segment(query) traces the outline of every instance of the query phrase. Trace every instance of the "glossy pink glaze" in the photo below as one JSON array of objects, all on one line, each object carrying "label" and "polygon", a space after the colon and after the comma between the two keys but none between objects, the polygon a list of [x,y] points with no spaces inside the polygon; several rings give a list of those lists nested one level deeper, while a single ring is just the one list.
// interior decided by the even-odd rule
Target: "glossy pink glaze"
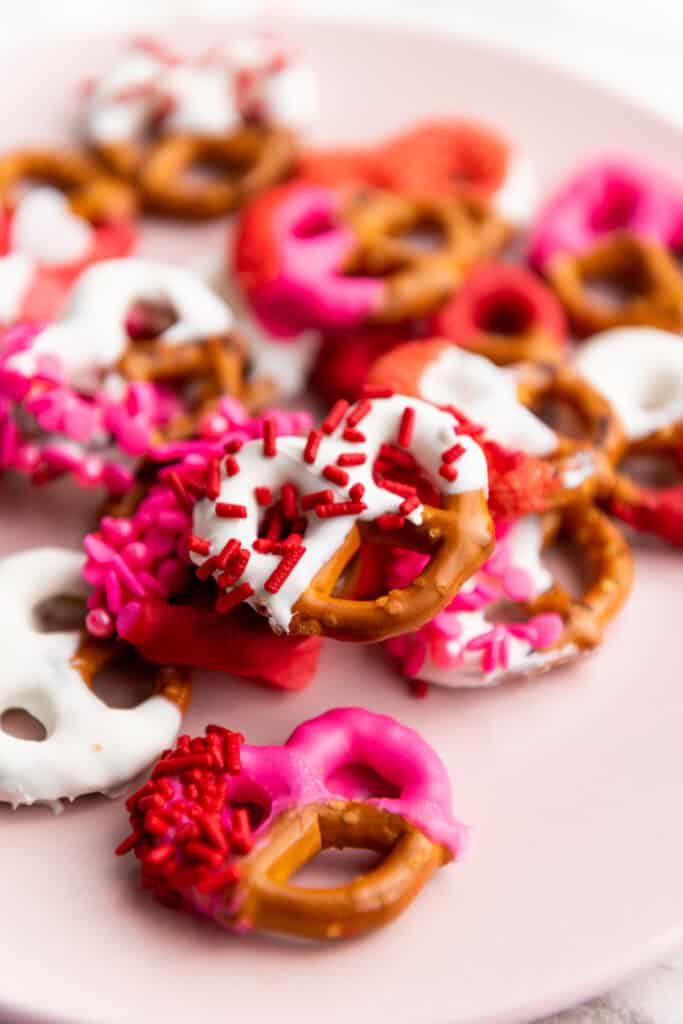
[{"label": "glossy pink glaze", "polygon": [[334,330],[356,326],[380,306],[386,287],[381,280],[369,277],[348,276],[343,273],[344,262],[354,247],[354,234],[340,222],[338,215],[338,199],[332,191],[313,185],[303,184],[290,192],[274,216],[272,226],[279,256],[277,277],[261,282],[249,294],[254,313],[274,338],[285,339],[311,328]]},{"label": "glossy pink glaze", "polygon": [[627,230],[639,236],[656,241],[670,248],[676,248],[683,240],[683,185],[662,171],[637,158],[625,156],[603,156],[580,167],[546,201],[537,217],[529,239],[528,258],[533,267],[540,269],[554,256],[561,253],[578,254],[589,248],[605,235],[616,230]]}]

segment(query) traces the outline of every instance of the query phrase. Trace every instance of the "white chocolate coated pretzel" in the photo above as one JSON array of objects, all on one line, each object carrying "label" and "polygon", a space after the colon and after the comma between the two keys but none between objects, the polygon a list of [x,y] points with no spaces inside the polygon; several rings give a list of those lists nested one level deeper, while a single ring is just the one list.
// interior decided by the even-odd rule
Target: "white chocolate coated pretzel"
[{"label": "white chocolate coated pretzel", "polygon": [[41,742],[26,741],[0,731],[0,801],[16,805],[56,801],[94,792],[113,793],[140,772],[164,749],[174,741],[182,717],[177,706],[165,697],[156,694],[134,708],[116,709],[107,706],[91,691],[72,661],[82,637],[78,630],[40,633],[35,612],[42,602],[62,595],[85,596],[87,588],[81,576],[83,556],[77,552],[59,548],[42,548],[23,551],[0,560],[0,634],[4,665],[0,680],[0,714],[12,708],[23,708],[42,722],[48,736]]}]

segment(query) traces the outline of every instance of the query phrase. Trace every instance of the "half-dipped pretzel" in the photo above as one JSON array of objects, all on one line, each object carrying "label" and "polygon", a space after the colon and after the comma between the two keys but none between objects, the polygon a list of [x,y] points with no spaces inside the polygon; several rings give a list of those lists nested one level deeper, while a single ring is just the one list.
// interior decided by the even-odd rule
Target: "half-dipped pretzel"
[{"label": "half-dipped pretzel", "polygon": [[[626,433],[628,444],[623,457],[641,456],[663,458],[683,471],[683,342],[679,336],[652,328],[633,328],[614,329],[589,340],[577,354],[576,369],[608,398],[618,413]],[[609,505],[610,510],[636,529],[657,534],[675,544],[683,544],[683,485],[679,483],[658,488],[635,482],[621,466],[622,459],[617,465]]]},{"label": "half-dipped pretzel", "polygon": [[[388,717],[357,708],[339,708],[300,725],[282,747],[244,745],[242,737],[219,726],[208,726],[205,738],[184,738],[155,765],[150,781],[127,801],[133,833],[116,848],[119,855],[134,850],[141,863],[143,885],[165,904],[191,910],[239,933],[257,930],[318,940],[346,938],[380,927],[401,914],[438,867],[462,855],[467,845],[467,829],[454,818],[448,771],[434,750],[415,732]],[[306,888],[290,882],[292,874],[329,847],[369,849],[383,855],[379,866],[343,885],[330,888]],[[194,768],[192,789],[185,768]],[[257,809],[252,817],[245,804]]]},{"label": "half-dipped pretzel", "polygon": [[364,189],[341,194],[320,186],[297,182],[263,196],[244,212],[235,238],[234,267],[253,312],[274,336],[285,338],[310,328],[346,330],[364,323],[392,323],[433,310],[461,280],[465,270],[500,247],[508,229],[475,200],[414,200],[394,194]]},{"label": "half-dipped pretzel", "polygon": [[[419,631],[389,640],[386,647],[407,677],[450,687],[487,686],[539,673],[566,662],[600,643],[605,629],[627,597],[633,580],[633,560],[628,544],[607,517],[592,505],[579,503],[541,517],[528,515],[512,523],[499,523],[494,553],[444,611]],[[541,561],[541,552],[561,532],[574,544],[590,565],[591,581],[578,599],[554,580]],[[421,566],[413,557],[399,559],[390,577],[395,583],[403,582]],[[500,611],[515,607],[526,610],[526,619],[500,617]]]},{"label": "half-dipped pretzel", "polygon": [[[233,330],[231,309],[192,272],[171,265],[131,259],[104,261],[85,272],[72,291],[58,319],[47,325],[17,325],[0,341],[0,392],[28,412],[41,430],[81,446],[81,458],[100,458],[111,441],[128,454],[143,455],[164,437],[192,433],[196,420],[224,393],[234,393],[247,400],[264,397],[255,384],[246,386],[243,380],[244,360],[242,347]],[[68,443],[64,454],[76,456]]]},{"label": "half-dipped pretzel", "polygon": [[[87,266],[98,261],[128,255],[136,240],[135,215],[137,203],[132,187],[107,175],[89,158],[75,151],[55,149],[21,149],[0,156],[0,322],[7,323],[22,320],[39,320],[54,316],[69,289]],[[22,195],[22,185],[40,183],[40,188]]]},{"label": "half-dipped pretzel", "polygon": [[[147,661],[183,665],[229,673],[286,689],[301,689],[314,677],[321,644],[317,637],[275,636],[264,619],[246,606],[237,607],[228,615],[215,611],[202,583],[193,588],[189,575],[189,549],[198,545],[191,532],[192,504],[217,470],[220,459],[260,433],[263,419],[248,418],[233,399],[223,399],[215,412],[200,424],[198,439],[169,443],[157,449],[154,456],[168,463],[156,474],[150,460],[140,469],[136,483],[118,502],[110,502],[96,532],[86,535],[84,576],[94,588],[88,599],[87,629],[97,638],[116,634],[135,646]],[[268,418],[278,434],[297,433],[311,425],[307,414],[275,411]]]},{"label": "half-dipped pretzel", "polygon": [[85,597],[81,570],[84,561],[81,553],[57,548],[37,548],[4,557],[0,562],[1,627],[4,632],[4,665],[0,687],[0,712],[21,707],[43,723],[47,734],[44,742],[32,743],[0,731],[0,800],[16,805],[72,799],[91,792],[113,792],[141,772],[175,737],[191,691],[188,672],[167,665],[156,672],[153,696],[131,709],[108,708],[90,689],[98,672],[124,651],[125,645],[96,641],[75,629],[41,632],[37,618],[44,603],[61,597]]},{"label": "half-dipped pretzel", "polygon": [[434,315],[433,335],[446,338],[500,365],[523,362],[555,363],[563,359],[567,326],[561,305],[551,291],[536,277],[522,267],[504,263],[489,263],[475,267],[454,296]]},{"label": "half-dipped pretzel", "polygon": [[[388,387],[442,406],[453,406],[463,415],[483,427],[487,438],[499,445],[548,461],[552,466],[556,486],[549,486],[544,493],[545,507],[572,502],[581,497],[591,498],[597,490],[602,493],[611,483],[611,463],[621,455],[625,442],[618,419],[607,400],[586,381],[567,368],[529,364],[502,369],[484,358],[441,339],[406,342],[378,360],[368,375],[368,384]],[[584,438],[578,439],[556,432],[533,412],[533,407],[559,400],[568,402],[578,413],[585,427]]]},{"label": "half-dipped pretzel", "polygon": [[614,233],[625,232],[640,239],[657,243],[672,252],[678,248],[683,238],[683,186],[664,172],[632,157],[607,155],[600,157],[577,169],[547,200],[539,212],[531,233],[529,245],[529,260],[538,269],[545,270],[556,257],[583,254]]},{"label": "half-dipped pretzel", "polygon": [[577,254],[556,254],[545,268],[548,279],[565,309],[575,332],[582,336],[620,326],[645,325],[678,331],[683,325],[683,278],[673,257],[658,243],[624,232],[611,234],[589,249]]},{"label": "half-dipped pretzel", "polygon": [[[231,40],[229,45],[217,46],[202,54],[181,56],[160,43],[148,40],[133,41],[117,63],[89,88],[84,121],[85,137],[103,161],[121,176],[139,179],[144,195],[158,208],[184,216],[205,217],[227,212],[258,188],[273,184],[289,169],[295,154],[293,130],[300,127],[312,118],[317,104],[315,83],[308,69],[296,61],[271,34],[255,33]],[[238,188],[228,181],[209,188],[204,198],[200,188],[181,181],[181,171],[197,160],[249,169]]]},{"label": "half-dipped pretzel", "polygon": [[[444,605],[486,556],[493,538],[486,504],[487,478],[484,454],[470,436],[460,434],[457,421],[449,414],[419,400],[385,395],[361,400],[352,408],[340,400],[318,430],[303,439],[289,437],[277,439],[266,424],[263,441],[248,443],[222,466],[208,494],[194,505],[192,557],[202,579],[212,575],[221,591],[216,608],[226,611],[244,600],[267,616],[275,629],[295,634],[321,634],[352,641],[378,641],[429,619]],[[363,601],[335,595],[335,588],[364,542],[395,543],[398,536],[404,545],[433,555],[422,577],[408,588]],[[442,508],[422,505],[415,486],[396,481],[391,474],[407,467],[427,473],[442,499]]]}]

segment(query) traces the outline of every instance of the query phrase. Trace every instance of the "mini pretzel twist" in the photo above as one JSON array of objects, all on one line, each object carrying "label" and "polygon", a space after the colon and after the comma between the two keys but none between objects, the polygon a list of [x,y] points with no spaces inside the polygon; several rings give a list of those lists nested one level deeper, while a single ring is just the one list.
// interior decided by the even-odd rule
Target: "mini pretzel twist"
[{"label": "mini pretzel twist", "polygon": [[[575,331],[582,336],[624,325],[647,325],[677,331],[683,323],[683,278],[673,258],[661,244],[623,232],[615,232],[579,254],[556,254],[545,268],[549,281],[565,308]],[[616,289],[616,296],[604,296],[594,291],[601,286]]]}]

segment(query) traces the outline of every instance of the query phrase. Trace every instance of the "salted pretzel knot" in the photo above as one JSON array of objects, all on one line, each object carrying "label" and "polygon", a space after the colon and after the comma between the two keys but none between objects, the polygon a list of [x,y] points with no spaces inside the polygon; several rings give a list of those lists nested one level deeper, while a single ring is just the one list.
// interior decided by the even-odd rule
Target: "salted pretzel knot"
[{"label": "salted pretzel knot", "polygon": [[[436,868],[459,856],[467,844],[467,830],[453,816],[450,786],[445,767],[434,750],[414,732],[392,719],[360,708],[339,708],[299,726],[284,746],[257,747],[244,744],[241,736],[219,726],[208,726],[205,738],[185,739],[156,764],[151,780],[128,801],[133,832],[116,850],[121,855],[133,848],[141,863],[143,884],[167,905],[186,907],[240,933],[255,929],[323,940],[353,936],[390,922],[409,904]],[[293,873],[329,847],[368,849],[384,855],[378,867],[342,886],[312,889],[289,882]],[[167,809],[182,808],[178,829],[149,828],[144,809],[158,792],[161,822]],[[191,764],[194,769],[197,813],[182,771]],[[257,814],[251,817],[244,805],[249,803]],[[185,827],[185,821],[195,821],[194,829]]]},{"label": "salted pretzel knot", "polygon": [[[225,461],[209,495],[194,506],[191,554],[202,579],[212,575],[221,591],[216,608],[227,611],[243,599],[268,616],[274,629],[295,634],[322,634],[351,641],[378,641],[428,620],[444,605],[485,558],[493,539],[486,501],[487,477],[484,455],[472,438],[461,434],[453,416],[421,401],[386,394],[362,399],[352,408],[344,401],[338,402],[321,426],[306,438],[276,438],[266,425],[263,442],[252,441]],[[360,602],[335,593],[335,588],[365,540],[396,543],[398,534],[402,546],[431,552],[433,556],[421,577],[408,587]],[[426,471],[443,498],[441,509],[422,505],[415,486],[395,479],[405,469]]]},{"label": "salted pretzel knot", "polygon": [[8,556],[0,561],[0,600],[6,655],[0,690],[0,712],[20,706],[44,724],[47,735],[41,744],[29,744],[4,732],[0,734],[0,799],[14,805],[76,797],[91,792],[112,792],[143,770],[175,736],[190,693],[190,678],[185,670],[166,667],[156,670],[154,694],[134,708],[109,708],[90,690],[98,672],[124,652],[125,646],[97,642],[76,630],[59,625],[49,633],[40,629],[40,613],[44,604],[66,596],[81,598],[81,622],[85,586],[81,576],[83,557],[77,552],[56,548],[37,548]]}]

